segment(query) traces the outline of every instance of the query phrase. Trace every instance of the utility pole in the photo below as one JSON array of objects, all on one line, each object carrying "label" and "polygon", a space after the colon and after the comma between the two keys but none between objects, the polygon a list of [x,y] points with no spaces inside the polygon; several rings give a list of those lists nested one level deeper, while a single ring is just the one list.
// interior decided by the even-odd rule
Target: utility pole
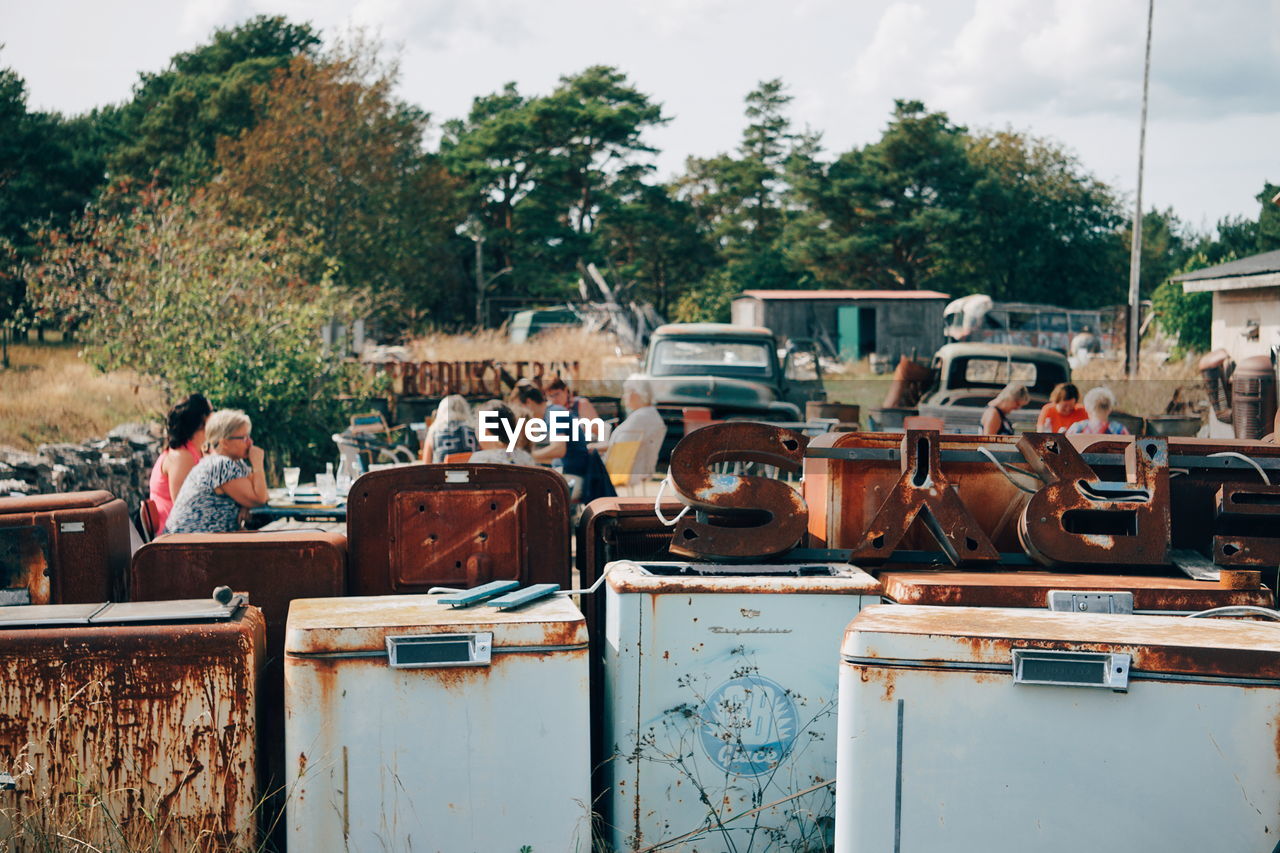
[{"label": "utility pole", "polygon": [[1131,378],[1136,378],[1139,369],[1140,287],[1143,207],[1142,202],[1145,152],[1145,141],[1148,105],[1149,80],[1154,0],[1148,0],[1148,12],[1141,114],[1136,202],[1132,233],[1129,291],[1127,351],[1126,356],[1126,373]]},{"label": "utility pole", "polygon": [[475,297],[476,325],[478,329],[483,329],[485,325],[484,309],[485,283],[483,272],[483,245],[485,241],[483,234],[474,233],[470,236],[475,245],[475,272],[476,292]]}]

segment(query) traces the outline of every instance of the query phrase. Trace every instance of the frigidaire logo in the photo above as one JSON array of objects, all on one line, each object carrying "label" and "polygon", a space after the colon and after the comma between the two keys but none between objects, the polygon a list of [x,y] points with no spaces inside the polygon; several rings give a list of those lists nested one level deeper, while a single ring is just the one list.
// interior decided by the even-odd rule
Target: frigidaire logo
[{"label": "frigidaire logo", "polygon": [[[603,442],[608,440],[610,428],[604,420],[599,418],[575,418],[566,410],[552,411],[547,418],[518,418],[507,446],[508,452],[514,452],[521,434],[531,442],[538,443],[543,441],[562,442],[574,441]],[[478,426],[478,438],[482,441],[501,441],[503,436],[499,430],[500,421],[497,412],[485,410],[479,413]]]}]

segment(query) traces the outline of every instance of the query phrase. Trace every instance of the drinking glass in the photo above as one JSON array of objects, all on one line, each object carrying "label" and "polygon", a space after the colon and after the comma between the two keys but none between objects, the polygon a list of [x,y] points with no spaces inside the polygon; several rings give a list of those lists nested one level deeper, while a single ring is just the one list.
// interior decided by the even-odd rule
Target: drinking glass
[{"label": "drinking glass", "polygon": [[337,500],[337,489],[334,474],[318,473],[316,477],[317,488],[321,499],[321,503],[327,505],[335,504]]},{"label": "drinking glass", "polygon": [[296,491],[298,487],[300,478],[300,468],[296,467],[287,467],[283,469],[284,483],[289,495],[290,501],[294,499]]}]

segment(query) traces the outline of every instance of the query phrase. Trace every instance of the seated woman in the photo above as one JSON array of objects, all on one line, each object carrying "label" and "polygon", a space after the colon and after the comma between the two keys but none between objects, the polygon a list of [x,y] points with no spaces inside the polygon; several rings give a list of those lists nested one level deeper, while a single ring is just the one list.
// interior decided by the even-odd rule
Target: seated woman
[{"label": "seated woman", "polygon": [[1089,418],[1084,408],[1078,405],[1079,393],[1077,386],[1071,383],[1060,383],[1053,388],[1050,397],[1050,402],[1043,407],[1037,421],[1037,432],[1064,433],[1072,424]]},{"label": "seated woman", "polygon": [[655,471],[663,442],[666,438],[667,428],[658,409],[654,407],[649,383],[632,377],[623,384],[622,401],[629,416],[610,433],[608,442],[591,445],[592,449],[605,452],[614,445],[625,442],[637,442],[639,446],[628,477],[628,485],[643,482],[651,478]]},{"label": "seated woman", "polygon": [[1084,398],[1084,407],[1088,413],[1088,419],[1072,424],[1066,431],[1067,435],[1078,434],[1121,435],[1129,434],[1127,430],[1121,423],[1109,420],[1116,401],[1113,393],[1107,387],[1096,387],[1087,392]]},{"label": "seated woman", "polygon": [[165,448],[156,462],[150,477],[150,500],[154,502],[156,509],[155,527],[157,532],[163,528],[185,479],[203,455],[201,448],[205,439],[205,423],[213,408],[202,394],[196,393],[190,395],[171,409],[167,417]]},{"label": "seated woman", "polygon": [[[510,464],[534,467],[538,465],[528,451],[518,446],[510,452],[506,449],[510,444],[512,436],[516,436],[517,418],[510,408],[499,400],[490,400],[476,410],[478,426],[483,426],[486,411],[495,413],[497,424],[494,430],[477,429],[477,439],[480,449],[467,460],[471,463]],[[497,440],[486,440],[485,436],[491,433],[497,434]],[[491,415],[487,420],[492,424],[494,419]]]},{"label": "seated woman", "polygon": [[574,420],[599,418],[598,412],[588,398],[574,394],[561,377],[557,375],[548,384],[544,390],[547,400],[552,404],[568,410]]},{"label": "seated woman", "polygon": [[473,452],[478,448],[475,431],[472,425],[470,407],[461,395],[454,394],[444,397],[438,405],[433,421],[427,431],[423,447],[423,461],[431,463],[442,463],[449,454]]},{"label": "seated woman", "polygon": [[201,533],[232,532],[239,528],[240,509],[259,506],[266,503],[268,495],[265,477],[263,450],[252,443],[250,419],[241,410],[220,410],[211,414],[205,425],[207,451],[187,477],[179,493],[163,533]]},{"label": "seated woman", "polygon": [[1021,383],[1014,382],[1008,384],[988,405],[982,415],[981,424],[981,434],[996,435],[1014,435],[1014,429],[1008,415],[1025,405],[1031,399],[1026,386]]}]

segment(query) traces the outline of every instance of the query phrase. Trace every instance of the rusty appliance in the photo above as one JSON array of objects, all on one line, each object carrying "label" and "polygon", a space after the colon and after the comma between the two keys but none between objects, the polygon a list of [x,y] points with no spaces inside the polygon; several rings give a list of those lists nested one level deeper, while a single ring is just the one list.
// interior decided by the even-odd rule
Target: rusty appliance
[{"label": "rusty appliance", "polygon": [[0,498],[0,604],[39,604],[86,603],[127,600],[127,578],[130,555],[130,523],[126,504],[104,490],[55,494]]},{"label": "rusty appliance", "polygon": [[1238,363],[1232,378],[1232,420],[1235,438],[1256,440],[1273,431],[1273,424],[1276,413],[1276,370],[1268,355],[1245,358]]},{"label": "rusty appliance", "polygon": [[263,654],[264,624],[260,611],[227,592],[223,598],[147,603],[64,604],[0,609],[0,659],[5,687],[0,705],[0,791],[5,837],[22,849],[61,848],[68,833],[87,849],[238,851],[255,848],[257,792],[255,743],[256,691]]},{"label": "rusty appliance", "polygon": [[1230,573],[1211,581],[1164,575],[1087,574],[1025,570],[1021,571],[896,571],[880,574],[886,601],[908,605],[1050,609],[1086,612],[1182,615],[1227,606],[1273,606],[1272,593],[1254,573],[1243,579]]},{"label": "rusty appliance", "polygon": [[552,470],[512,465],[458,465],[439,464],[405,466],[364,474],[352,487],[348,497],[348,531],[351,559],[349,591],[352,595],[422,594],[434,587],[471,587],[499,580],[516,580],[524,584],[557,583],[568,588],[571,574],[568,489],[563,478]]},{"label": "rusty appliance", "polygon": [[291,851],[401,850],[480,851],[586,851],[591,845],[586,628],[581,614],[566,595],[521,604],[527,590],[483,598],[515,582],[496,582],[465,594],[296,600],[291,606],[286,644],[287,751],[290,780],[288,840]]},{"label": "rusty appliance", "polygon": [[741,850],[768,834],[774,849],[823,849],[830,838],[834,760],[836,668],[833,657],[845,624],[861,607],[880,601],[880,585],[868,574],[848,564],[804,563],[749,565],[667,562],[623,562],[611,564],[605,580],[606,609],[604,742],[607,746],[607,784],[599,791],[607,842],[616,850],[654,849],[689,842],[690,849]]},{"label": "rusty appliance", "polygon": [[[266,653],[263,682],[259,693],[261,762],[264,791],[279,792],[284,782],[284,728],[283,647],[289,604],[296,598],[342,597],[347,588],[347,539],[339,533],[320,531],[294,530],[266,532],[205,534],[171,534],[145,545],[134,555],[131,571],[131,593],[134,601],[158,601],[192,596],[221,585],[246,594],[262,612],[266,625]],[[282,810],[283,801],[271,804]]]},{"label": "rusty appliance", "polygon": [[1275,623],[1204,618],[1075,614],[992,608],[883,606],[867,608],[852,621],[841,647],[835,852],[840,853],[953,850],[1022,851],[1272,850],[1280,823],[1280,628]]}]

